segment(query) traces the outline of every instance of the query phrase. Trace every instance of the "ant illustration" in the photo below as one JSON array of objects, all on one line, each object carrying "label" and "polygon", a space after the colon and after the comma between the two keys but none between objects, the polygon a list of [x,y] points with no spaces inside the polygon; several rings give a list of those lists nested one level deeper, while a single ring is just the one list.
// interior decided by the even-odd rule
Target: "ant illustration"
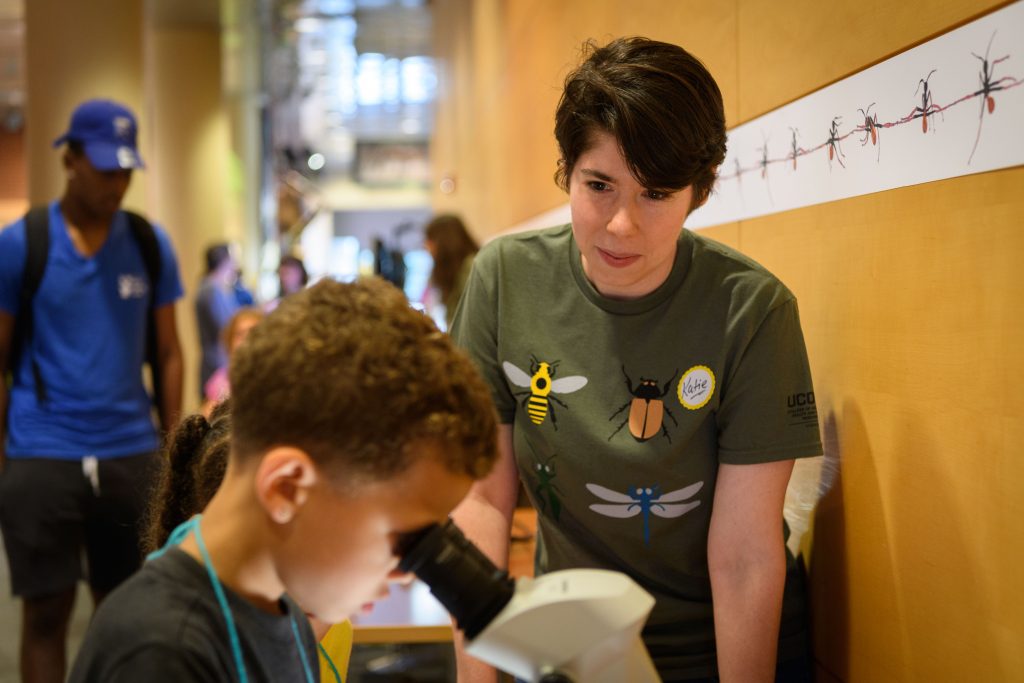
[{"label": "ant illustration", "polygon": [[929,83],[930,77],[938,70],[934,69],[923,79],[919,79],[919,83],[914,95],[917,95],[918,91],[922,92],[921,107],[915,107],[910,118],[922,117],[922,128],[924,133],[928,133],[928,117],[933,113],[942,111],[941,107],[934,104],[932,94],[929,88]]},{"label": "ant illustration", "polygon": [[768,156],[768,151],[767,140],[765,138],[763,147],[757,148],[762,152],[762,156],[759,162],[759,165],[761,169],[761,176],[763,179],[767,177],[767,168],[769,163]]},{"label": "ant illustration", "polygon": [[768,147],[767,138],[762,133],[763,145],[757,149],[761,152],[761,158],[758,163],[761,170],[761,177],[766,180],[766,187],[770,203],[774,206],[774,199],[771,190],[770,183],[767,177],[768,166],[770,162],[768,156]]},{"label": "ant illustration", "polygon": [[980,139],[981,130],[986,108],[990,116],[994,113],[995,105],[995,100],[991,93],[1004,89],[1017,82],[1014,78],[1007,76],[993,80],[996,65],[1010,57],[1007,55],[989,62],[989,52],[996,33],[994,31],[986,50],[984,58],[972,52],[971,54],[982,62],[982,69],[979,75],[981,88],[972,95],[977,96],[982,96],[979,114],[979,124],[976,139],[967,164],[970,164]]},{"label": "ant illustration", "polygon": [[561,506],[560,496],[563,494],[553,480],[557,477],[554,467],[553,460],[557,458],[557,454],[553,454],[542,462],[534,450],[535,462],[534,466],[537,476],[538,483],[534,488],[534,493],[538,502],[539,512],[544,513],[550,508],[551,514],[555,522],[559,521]]},{"label": "ant illustration", "polygon": [[877,162],[880,158],[880,145],[878,144],[880,135],[878,131],[879,124],[877,118],[877,113],[871,115],[871,109],[876,103],[871,103],[867,109],[858,109],[864,118],[864,122],[861,127],[864,133],[864,137],[861,141],[861,145],[865,146],[870,138],[872,146],[878,146],[878,152],[876,158]]},{"label": "ant illustration", "polygon": [[841,120],[841,116],[837,116],[833,118],[830,127],[829,136],[826,144],[829,149],[829,165],[831,170],[831,163],[833,159],[837,160],[840,165],[845,168],[843,161],[844,154],[841,148],[841,138],[838,133],[838,124]]},{"label": "ant illustration", "polygon": [[790,127],[791,135],[791,156],[794,171],[797,167],[797,157],[799,156],[800,152],[797,141],[798,129]]}]

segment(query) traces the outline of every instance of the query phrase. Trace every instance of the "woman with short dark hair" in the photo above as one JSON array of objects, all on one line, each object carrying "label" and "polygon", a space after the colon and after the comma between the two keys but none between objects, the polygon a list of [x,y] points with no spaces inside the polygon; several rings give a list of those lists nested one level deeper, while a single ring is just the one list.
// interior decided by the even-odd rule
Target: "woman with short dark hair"
[{"label": "woman with short dark hair", "polygon": [[[477,484],[455,519],[499,563],[507,557],[510,524],[520,478],[538,513],[537,573],[582,566],[625,571],[657,599],[643,637],[664,681],[810,682],[801,563],[784,546],[783,500],[795,459],[821,454],[809,367],[794,294],[762,267],[734,250],[682,228],[687,215],[706,201],[725,155],[726,132],[721,93],[705,66],[681,47],[642,38],[621,38],[603,47],[587,44],[583,63],[567,77],[556,115],[555,135],[562,155],[555,178],[569,194],[571,225],[499,237],[480,250],[451,330],[454,337],[478,363],[491,386],[500,415],[499,464],[488,479]],[[464,676],[476,664],[459,657]]]}]

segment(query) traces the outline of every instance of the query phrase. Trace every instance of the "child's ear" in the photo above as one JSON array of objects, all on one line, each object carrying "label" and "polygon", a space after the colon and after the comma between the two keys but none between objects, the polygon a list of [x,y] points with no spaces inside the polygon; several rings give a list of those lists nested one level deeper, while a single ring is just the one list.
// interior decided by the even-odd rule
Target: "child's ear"
[{"label": "child's ear", "polygon": [[255,482],[257,496],[273,522],[280,524],[285,524],[291,521],[297,512],[307,501],[310,487],[317,481],[318,473],[314,463],[307,453],[299,449],[291,447],[276,447],[267,452],[263,457],[257,470]]}]

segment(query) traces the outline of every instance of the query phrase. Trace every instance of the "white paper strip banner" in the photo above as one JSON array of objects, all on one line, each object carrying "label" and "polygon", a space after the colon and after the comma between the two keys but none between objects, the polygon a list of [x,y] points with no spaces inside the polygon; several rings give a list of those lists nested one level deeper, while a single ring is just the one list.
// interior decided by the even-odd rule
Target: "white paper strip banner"
[{"label": "white paper strip banner", "polygon": [[1024,164],[1024,2],[1017,2],[736,128],[728,133],[728,153],[710,200],[687,219],[687,228],[700,228],[869,193]]}]

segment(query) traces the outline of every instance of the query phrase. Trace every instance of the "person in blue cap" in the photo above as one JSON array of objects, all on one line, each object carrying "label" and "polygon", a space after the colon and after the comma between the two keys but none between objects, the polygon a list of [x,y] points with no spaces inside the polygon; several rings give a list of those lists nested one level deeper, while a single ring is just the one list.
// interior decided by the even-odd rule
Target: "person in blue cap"
[{"label": "person in blue cap", "polygon": [[[160,427],[170,430],[181,408],[182,358],[176,330],[174,303],[183,295],[176,259],[167,235],[140,217],[120,209],[134,170],[144,167],[137,148],[137,119],[127,107],[108,100],[89,100],[74,110],[68,130],[53,143],[60,148],[66,182],[62,198],[31,211],[0,233],[0,372],[11,379],[0,383],[0,523],[11,574],[12,592],[23,600],[20,664],[23,681],[63,681],[65,673],[65,641],[78,579],[88,580],[95,605],[141,565],[138,527],[156,468],[160,438],[153,416],[153,403],[158,404]],[[151,363],[155,395],[152,401],[143,382],[142,366]]]}]

